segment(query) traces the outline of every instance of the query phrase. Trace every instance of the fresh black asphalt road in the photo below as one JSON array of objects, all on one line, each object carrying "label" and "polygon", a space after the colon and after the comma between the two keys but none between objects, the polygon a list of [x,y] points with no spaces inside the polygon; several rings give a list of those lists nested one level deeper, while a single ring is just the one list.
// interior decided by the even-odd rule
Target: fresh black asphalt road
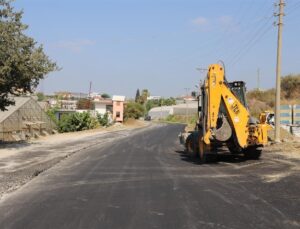
[{"label": "fresh black asphalt road", "polygon": [[136,132],[115,142],[93,147],[75,154],[38,176],[21,188],[3,198],[0,202],[0,229],[13,228],[37,229],[50,228],[56,229],[63,228],[137,229],[158,228],[166,229],[223,228],[300,228],[300,200],[299,163],[265,153],[260,161],[244,161],[240,158],[221,156],[216,163],[202,165],[186,156],[178,142],[177,136],[184,126],[176,125],[157,125]]}]

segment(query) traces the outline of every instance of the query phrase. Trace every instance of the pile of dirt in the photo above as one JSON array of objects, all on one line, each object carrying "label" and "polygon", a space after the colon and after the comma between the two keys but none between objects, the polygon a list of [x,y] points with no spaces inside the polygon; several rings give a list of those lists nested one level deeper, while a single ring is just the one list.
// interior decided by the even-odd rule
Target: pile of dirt
[{"label": "pile of dirt", "polygon": [[284,142],[280,143],[272,144],[264,148],[264,152],[269,153],[277,154],[282,155],[288,158],[299,159],[300,159],[300,142],[298,141],[299,142],[293,141],[295,142]]},{"label": "pile of dirt", "polygon": [[125,121],[124,124],[126,127],[142,127],[146,126],[146,125],[145,121],[141,120],[131,119],[129,119]]},{"label": "pile of dirt", "polygon": [[275,153],[280,154],[285,156],[286,157],[291,158],[300,159],[300,138],[298,138],[294,136],[286,130],[281,128],[280,131],[281,142],[279,143],[275,143],[274,140],[275,135],[275,131],[274,129],[269,131],[268,134],[270,144],[264,148],[264,152]]}]

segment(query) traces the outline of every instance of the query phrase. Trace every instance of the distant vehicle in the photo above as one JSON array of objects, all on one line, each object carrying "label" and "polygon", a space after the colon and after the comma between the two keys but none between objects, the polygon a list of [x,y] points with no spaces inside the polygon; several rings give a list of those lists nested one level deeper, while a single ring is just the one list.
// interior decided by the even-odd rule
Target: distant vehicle
[{"label": "distant vehicle", "polygon": [[144,119],[146,121],[151,121],[151,116],[147,115],[146,115]]}]

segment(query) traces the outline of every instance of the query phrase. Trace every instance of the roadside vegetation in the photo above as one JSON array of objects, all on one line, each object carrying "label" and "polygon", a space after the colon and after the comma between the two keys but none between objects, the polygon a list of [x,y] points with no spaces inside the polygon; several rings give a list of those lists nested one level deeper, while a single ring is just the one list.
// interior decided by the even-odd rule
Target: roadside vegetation
[{"label": "roadside vegetation", "polygon": [[151,109],[155,107],[164,106],[171,106],[176,104],[176,102],[175,98],[169,97],[171,98],[162,98],[154,100],[150,100],[146,99],[150,96],[150,93],[148,89],[143,89],[141,93],[139,89],[137,89],[136,94],[135,100],[129,101],[126,105],[124,112],[124,118],[125,120],[132,119],[138,119],[146,116]]},{"label": "roadside vegetation", "polygon": [[186,124],[186,130],[189,131],[194,130],[196,123],[198,119],[198,116],[196,115],[192,115],[187,117],[184,115],[169,115],[166,119],[162,120],[159,121],[162,122],[173,123]]},{"label": "roadside vegetation", "polygon": [[54,107],[49,109],[46,111],[46,113],[55,124],[58,125],[58,121],[59,122],[55,115],[59,108],[58,107]]},{"label": "roadside vegetation", "polygon": [[[275,110],[275,89],[261,90],[256,89],[254,90],[250,90],[247,94],[247,99],[249,107],[251,113],[254,117],[258,117],[261,112],[268,110]],[[291,105],[296,104],[300,104],[300,74],[296,75],[289,75],[282,77],[281,84],[281,104],[289,104]]]},{"label": "roadside vegetation", "polygon": [[73,113],[68,115],[64,115],[60,121],[58,123],[58,131],[62,133],[63,132],[70,132],[81,131],[86,130],[93,129],[99,126],[98,120],[90,115],[90,113],[86,112],[82,112],[84,113]]},{"label": "roadside vegetation", "polygon": [[52,108],[47,111],[47,114],[53,122],[57,125],[57,129],[60,133],[67,132],[73,132],[86,130],[93,129],[100,127],[107,127],[111,124],[109,119],[109,115],[107,113],[103,115],[99,114],[98,113],[96,117],[93,117],[90,113],[86,112],[81,113],[75,112],[77,113],[67,114],[63,115],[59,121],[56,116],[57,115],[55,115],[58,109],[56,108]]},{"label": "roadside vegetation", "polygon": [[144,106],[141,104],[140,103],[131,101],[132,102],[127,103],[127,104],[124,111],[124,118],[125,120],[132,119],[138,119],[144,116],[145,114],[145,106]]}]

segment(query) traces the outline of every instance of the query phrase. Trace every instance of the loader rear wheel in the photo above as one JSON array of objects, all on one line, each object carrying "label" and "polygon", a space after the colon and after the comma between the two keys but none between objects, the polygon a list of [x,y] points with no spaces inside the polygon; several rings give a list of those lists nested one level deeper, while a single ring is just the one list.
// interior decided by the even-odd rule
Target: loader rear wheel
[{"label": "loader rear wheel", "polygon": [[258,160],[260,158],[262,150],[257,148],[258,147],[249,147],[245,149],[244,148],[243,152],[246,159]]},{"label": "loader rear wheel", "polygon": [[193,142],[194,140],[192,133],[191,135],[189,135],[186,141],[186,153],[192,158],[196,158],[198,156],[196,144]]},{"label": "loader rear wheel", "polygon": [[209,146],[207,146],[202,140],[200,143],[200,152],[199,157],[200,155],[200,160],[202,164],[207,163],[211,163],[216,161],[217,159],[217,153],[213,150],[211,150]]},{"label": "loader rear wheel", "polygon": [[200,159],[201,163],[212,163],[216,162],[217,158],[217,154],[213,153],[204,153],[204,154],[200,156]]}]

